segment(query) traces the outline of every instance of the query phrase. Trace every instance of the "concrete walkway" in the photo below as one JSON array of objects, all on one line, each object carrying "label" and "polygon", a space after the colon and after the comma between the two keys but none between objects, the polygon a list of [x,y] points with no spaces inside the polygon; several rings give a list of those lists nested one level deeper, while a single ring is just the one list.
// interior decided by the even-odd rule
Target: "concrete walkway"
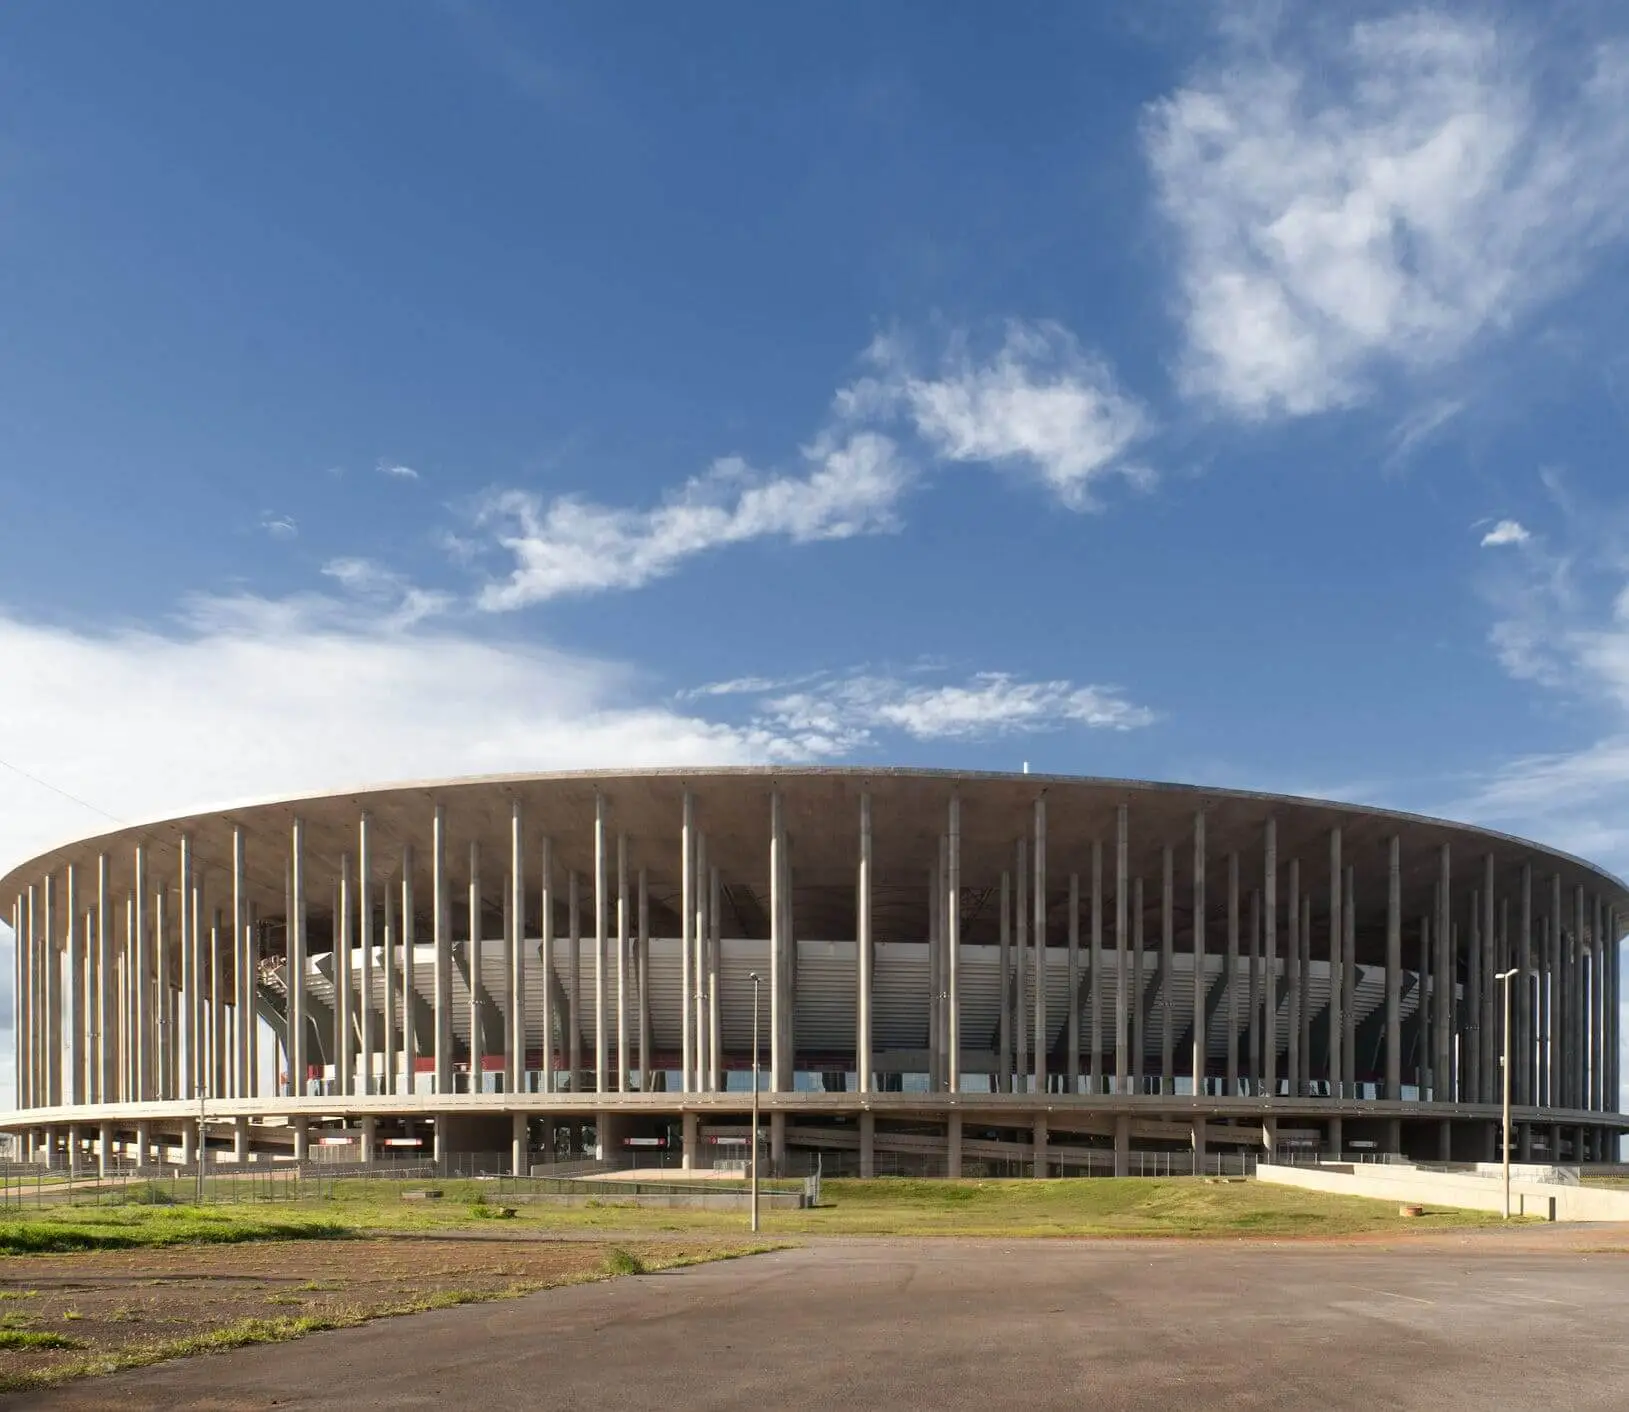
[{"label": "concrete walkway", "polygon": [[762,1257],[533,1295],[513,1302],[443,1311],[76,1384],[50,1396],[28,1395],[28,1407],[387,1409],[441,1407],[588,1409],[970,1407],[1180,1409],[1230,1407],[1622,1408],[1629,1405],[1629,1350],[1621,1336],[1629,1295],[1629,1234],[1596,1228],[1590,1248],[1578,1228],[1543,1227],[1338,1245],[1305,1243],[902,1240],[830,1240]]}]

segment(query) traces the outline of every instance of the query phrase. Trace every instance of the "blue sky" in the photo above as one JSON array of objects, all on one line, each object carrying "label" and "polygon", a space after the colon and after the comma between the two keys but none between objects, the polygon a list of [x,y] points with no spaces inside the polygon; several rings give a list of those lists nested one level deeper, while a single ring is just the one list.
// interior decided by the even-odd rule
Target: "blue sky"
[{"label": "blue sky", "polygon": [[5,857],[119,820],[261,794],[437,773],[653,762],[838,759],[1120,774],[1324,793],[1468,818],[1540,837],[1629,872],[1629,513],[1621,452],[1629,422],[1629,24],[1613,6],[1295,7],[869,5],[629,7],[491,3],[150,7],[32,0],[0,14],[0,612]]}]

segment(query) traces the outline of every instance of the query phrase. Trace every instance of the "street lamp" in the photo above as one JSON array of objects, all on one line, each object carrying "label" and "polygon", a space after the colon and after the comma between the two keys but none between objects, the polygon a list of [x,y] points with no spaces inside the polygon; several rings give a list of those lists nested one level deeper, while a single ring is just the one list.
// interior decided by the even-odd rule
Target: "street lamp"
[{"label": "street lamp", "polygon": [[751,1232],[759,1232],[758,1176],[759,1172],[759,993],[761,978],[757,972],[748,974],[753,985],[752,1095],[750,1174]]},{"label": "street lamp", "polygon": [[1495,978],[1503,987],[1502,1129],[1503,1133],[1503,1219],[1508,1220],[1510,1216],[1511,1104],[1511,981],[1518,973],[1516,967],[1497,974]]}]

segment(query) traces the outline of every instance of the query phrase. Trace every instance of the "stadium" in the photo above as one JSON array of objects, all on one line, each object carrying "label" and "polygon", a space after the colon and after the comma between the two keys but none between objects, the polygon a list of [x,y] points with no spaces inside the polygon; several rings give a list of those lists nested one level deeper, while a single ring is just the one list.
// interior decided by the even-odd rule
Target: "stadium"
[{"label": "stadium", "polygon": [[505,1172],[572,1160],[714,1168],[745,1159],[756,1071],[769,1170],[1046,1175],[1205,1167],[1229,1155],[1301,1149],[1464,1161],[1493,1159],[1501,1133],[1503,1055],[1508,1038],[1514,1151],[1534,1162],[1604,1161],[1620,1135],[1617,940],[1629,901],[1623,882],[1584,861],[1530,842],[1451,822],[1319,800],[1124,780],[890,769],[742,768],[547,774],[417,783],[248,805],[121,829],[56,848],[14,869],[0,884],[18,940],[14,973],[17,1109],[0,1117],[30,1160],[57,1165],[246,1163],[476,1154]]}]

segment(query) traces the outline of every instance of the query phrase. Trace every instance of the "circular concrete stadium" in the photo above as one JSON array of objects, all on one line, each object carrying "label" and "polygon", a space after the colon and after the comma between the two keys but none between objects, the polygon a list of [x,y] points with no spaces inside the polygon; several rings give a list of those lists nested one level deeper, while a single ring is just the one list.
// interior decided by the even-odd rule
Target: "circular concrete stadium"
[{"label": "circular concrete stadium", "polygon": [[1617,942],[1629,895],[1616,877],[1556,850],[1461,824],[1318,800],[1134,781],[880,769],[744,769],[527,775],[408,784],[222,809],[92,836],[29,860],[0,882],[16,931],[17,1110],[0,1118],[36,1162],[193,1163],[200,1135],[211,1163],[481,1154],[502,1171],[571,1158],[715,1168],[745,1160],[756,1056],[766,1158],[776,1171],[820,1158],[827,1172],[1124,1172],[1289,1147],[1490,1160],[1499,1140],[1505,985],[1509,984],[1513,1139],[1523,1160],[1604,1160],[1619,1136]]}]

